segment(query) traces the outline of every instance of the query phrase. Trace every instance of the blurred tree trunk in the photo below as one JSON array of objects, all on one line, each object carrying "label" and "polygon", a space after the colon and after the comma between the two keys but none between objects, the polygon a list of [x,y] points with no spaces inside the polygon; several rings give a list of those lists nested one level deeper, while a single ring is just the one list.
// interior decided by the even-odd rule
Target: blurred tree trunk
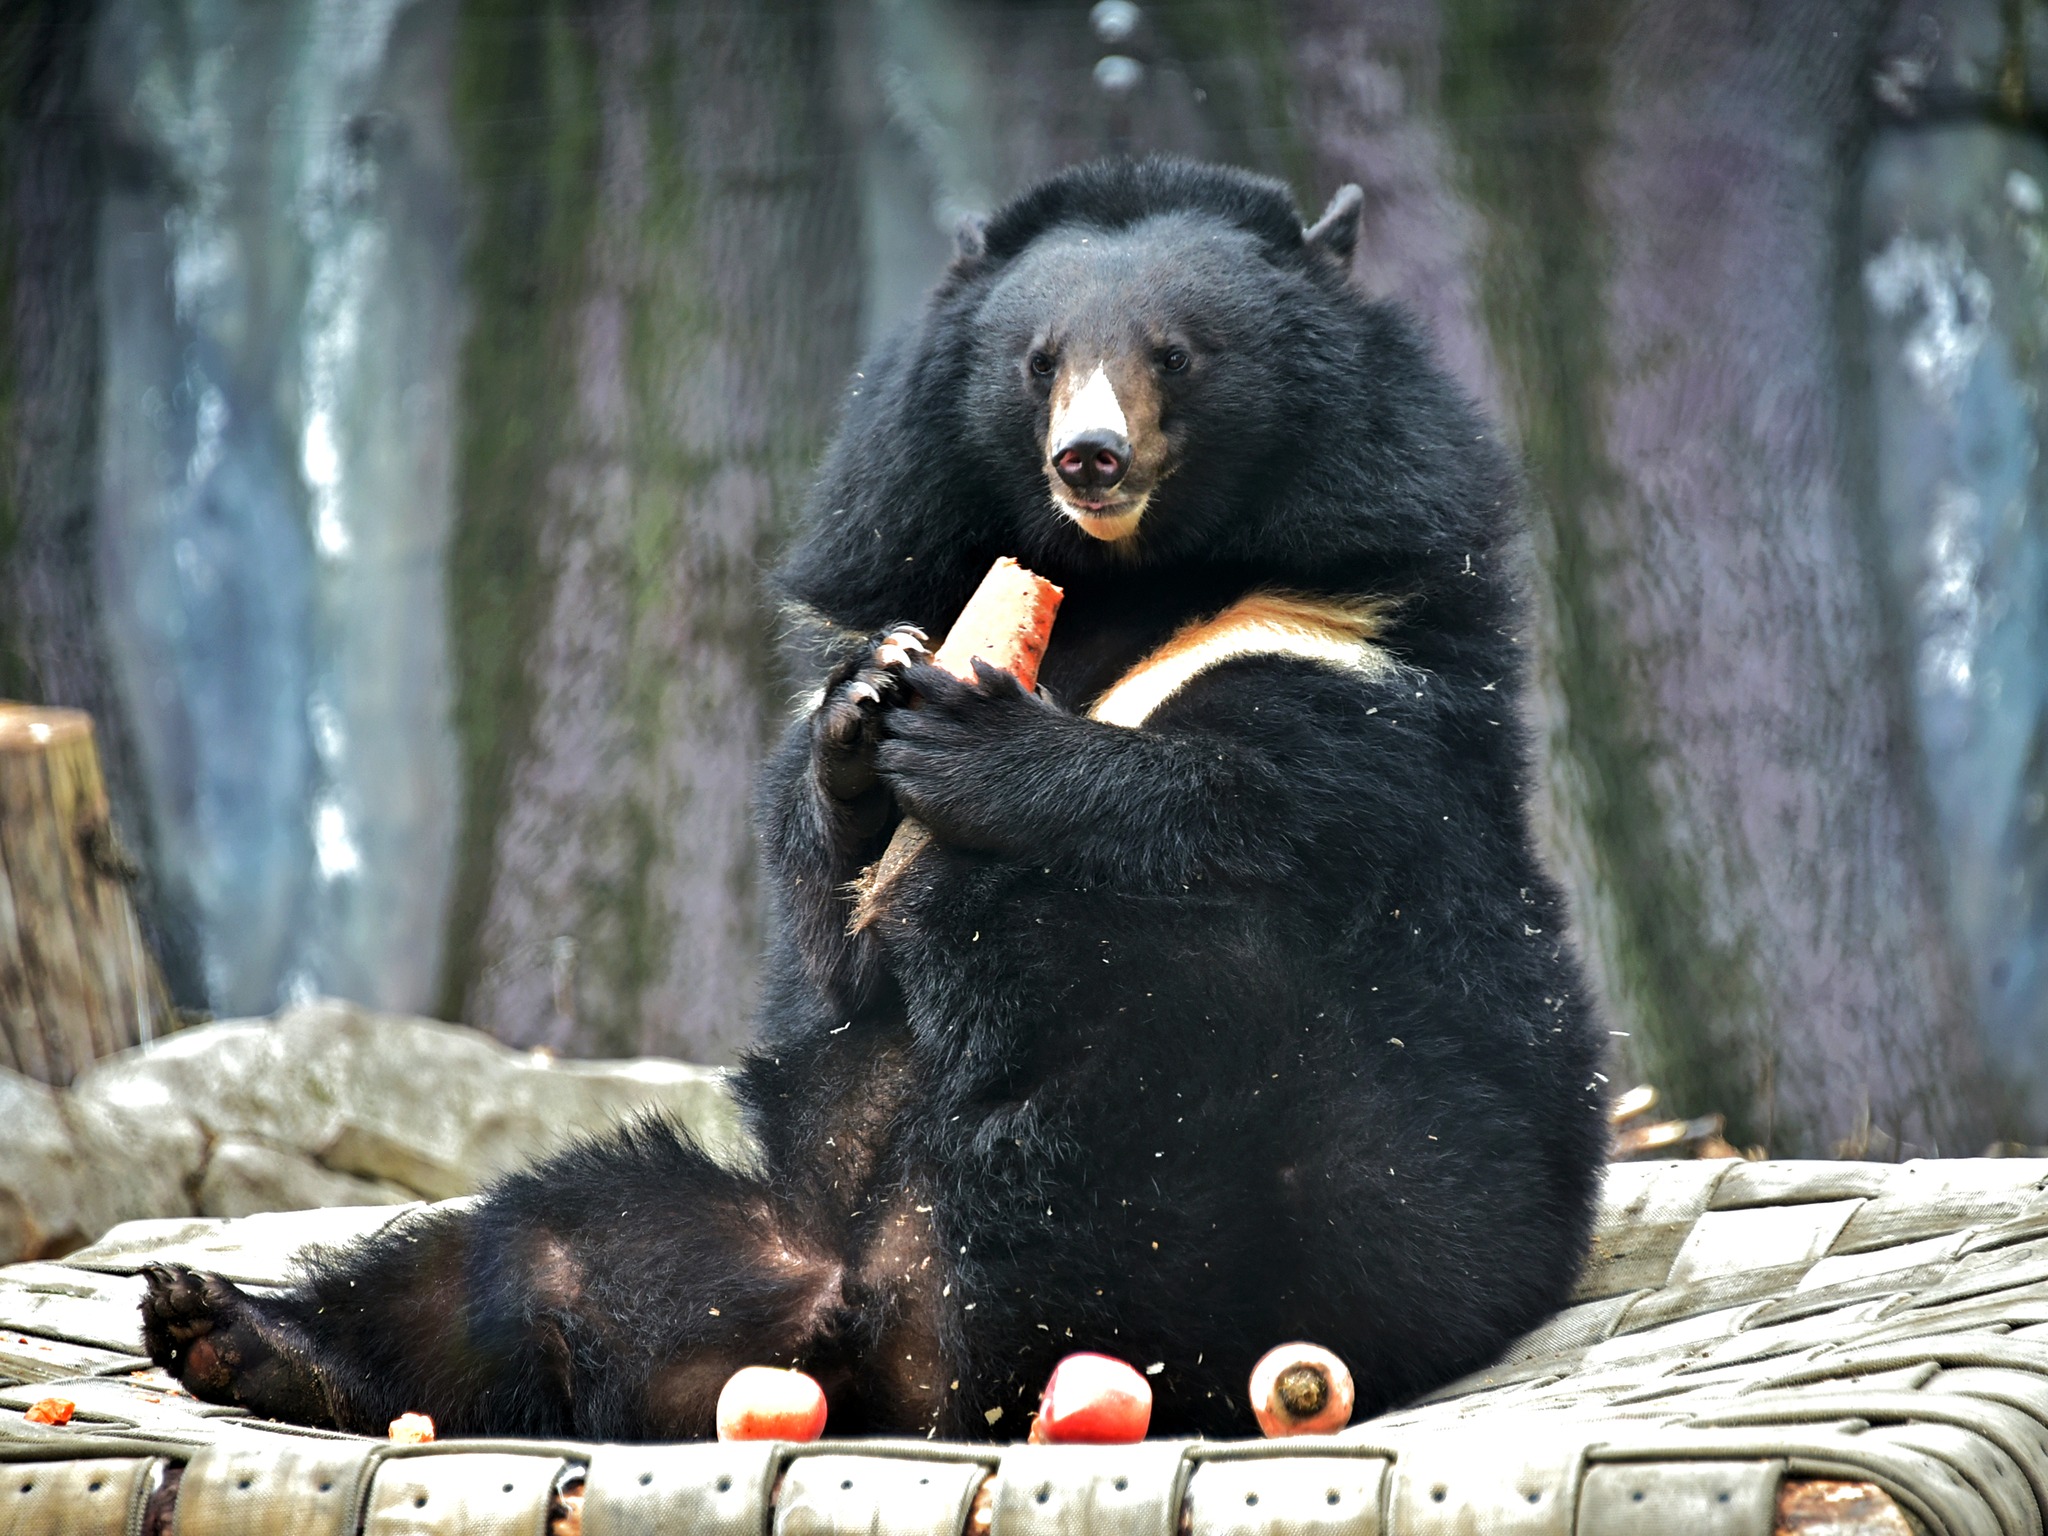
[{"label": "blurred tree trunk", "polygon": [[860,284],[857,208],[830,158],[841,147],[830,33],[809,6],[619,0],[583,5],[474,0],[462,17],[457,103],[477,206],[469,277],[475,310],[464,366],[459,511],[449,584],[466,801],[445,969],[444,1010],[514,1041],[588,1053],[668,1052],[707,1060],[728,1056],[750,1027],[759,923],[747,805],[753,767],[787,706],[757,577],[796,506],[853,359]]},{"label": "blurred tree trunk", "polygon": [[1361,266],[1370,281],[1416,305],[1437,328],[1450,363],[1482,397],[1505,401],[1533,484],[1540,564],[1540,711],[1549,749],[1545,818],[1577,897],[1584,946],[1631,1069],[1658,1083],[1679,1112],[1727,1111],[1733,1138],[1781,1153],[1975,1151],[1991,1126],[1967,999],[1950,946],[1907,708],[1842,424],[1841,247],[1870,49],[1884,6],[1787,7],[1728,0],[1678,10],[1617,0],[1372,0],[1363,10],[1303,4],[1295,22],[1319,153],[1374,192]]},{"label": "blurred tree trunk", "polygon": [[1864,427],[1874,525],[1882,531],[1902,673],[1910,679],[1922,762],[1945,857],[1947,901],[2010,1136],[2035,1146],[2048,1139],[2048,261],[2048,145],[2039,128],[2048,97],[2047,12],[1984,0],[1905,0],[1895,14],[1871,77],[1886,118],[1862,157],[1860,227],[1852,238],[1866,387],[1853,402]]},{"label": "blurred tree trunk", "polygon": [[[88,72],[97,7],[83,0],[24,0],[0,10],[0,696],[79,708],[93,716],[117,827],[138,851],[151,846],[151,826],[127,719],[114,685],[94,592],[100,338],[96,229],[102,176],[100,145],[91,106]],[[196,1005],[205,1000],[190,921],[158,901],[146,876],[134,893],[145,935],[179,1001]]]},{"label": "blurred tree trunk", "polygon": [[1346,182],[1358,183],[1365,195],[1362,233],[1351,278],[1365,294],[1398,300],[1424,325],[1445,367],[1498,419],[1504,416],[1499,372],[1481,304],[1480,265],[1488,231],[1464,192],[1457,153],[1443,115],[1444,23],[1442,0],[1298,0],[1289,16],[1296,112],[1314,155],[1314,179],[1323,195]]},{"label": "blurred tree trunk", "polygon": [[1175,0],[1136,8],[1133,31],[1106,37],[1094,27],[1089,6],[963,5],[947,0],[891,0],[886,4],[841,6],[837,18],[861,185],[865,255],[864,343],[871,343],[917,309],[948,258],[959,217],[988,210],[1061,166],[1111,153],[1172,153],[1242,165],[1290,181],[1305,202],[1316,197],[1313,166],[1290,106],[1296,90],[1285,18],[1277,0]]}]

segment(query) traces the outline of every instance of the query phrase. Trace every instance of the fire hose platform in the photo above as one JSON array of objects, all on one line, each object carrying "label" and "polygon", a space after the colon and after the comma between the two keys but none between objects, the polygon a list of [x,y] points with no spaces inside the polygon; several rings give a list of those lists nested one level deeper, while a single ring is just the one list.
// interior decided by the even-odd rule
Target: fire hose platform
[{"label": "fire hose platform", "polygon": [[[2043,1536],[2048,1500],[2048,1160],[1960,1159],[1902,1163],[1718,1161],[1623,1163],[1610,1169],[1602,1221],[1575,1302],[1485,1370],[1332,1437],[1073,1447],[873,1440],[780,1444],[617,1445],[456,1439],[415,1446],[272,1423],[191,1398],[141,1356],[137,1307],[145,1262],[176,1259],[254,1285],[285,1283],[303,1245],[343,1242],[418,1211],[417,1206],[130,1222],[66,1258],[0,1270],[0,1536],[498,1536],[855,1536],[1280,1536],[1774,1536]],[[35,1425],[23,1411],[50,1395],[76,1403],[68,1425]]]}]

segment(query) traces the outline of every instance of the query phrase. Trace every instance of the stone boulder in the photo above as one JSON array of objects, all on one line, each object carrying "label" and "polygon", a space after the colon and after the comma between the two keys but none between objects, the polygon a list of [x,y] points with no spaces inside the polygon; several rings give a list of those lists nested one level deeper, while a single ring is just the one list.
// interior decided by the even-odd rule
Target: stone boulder
[{"label": "stone boulder", "polygon": [[377,1015],[344,1003],[320,1001],[268,1019],[230,1021],[191,1029],[99,1063],[63,1092],[0,1071],[0,1262],[63,1253],[126,1220],[440,1199],[471,1192],[503,1172],[641,1113],[660,1113],[683,1125],[717,1156],[741,1156],[745,1143],[722,1071],[662,1060],[570,1061],[510,1049],[475,1030],[424,1020]]}]

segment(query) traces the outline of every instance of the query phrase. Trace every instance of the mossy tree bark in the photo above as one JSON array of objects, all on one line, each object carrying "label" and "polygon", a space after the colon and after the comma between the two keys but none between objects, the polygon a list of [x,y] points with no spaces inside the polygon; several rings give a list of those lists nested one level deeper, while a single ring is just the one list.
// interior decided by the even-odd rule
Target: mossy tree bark
[{"label": "mossy tree bark", "polygon": [[511,1041],[607,1055],[657,1051],[713,1060],[729,1055],[749,1030],[758,925],[747,803],[753,767],[785,704],[758,578],[798,500],[854,357],[859,287],[857,209],[830,161],[839,137],[830,32],[808,7],[624,0],[540,6],[477,0],[463,15],[457,100],[478,207],[470,277],[475,309],[465,366],[459,524],[449,580],[467,799],[445,971],[444,1008]]},{"label": "mossy tree bark", "polygon": [[[0,696],[77,707],[93,716],[119,822],[140,851],[150,847],[151,831],[130,728],[110,667],[94,582],[100,343],[95,239],[103,161],[88,87],[88,62],[98,6],[86,0],[27,0],[0,9]],[[189,921],[158,898],[146,876],[136,889],[146,939],[161,957],[179,998],[198,1004],[205,998]]]},{"label": "mossy tree bark", "polygon": [[1535,798],[1577,900],[1583,945],[1621,1041],[1623,1070],[1657,1082],[1678,1113],[1727,1112],[1733,1137],[1780,1153],[1974,1151],[1990,1126],[1975,1037],[1946,926],[1900,672],[1887,640],[1844,399],[1842,231],[1856,162],[1864,66],[1887,7],[1875,1],[1814,11],[1726,1],[1674,10],[1611,0],[1377,0],[1342,8],[1306,0],[1293,13],[1302,112],[1329,179],[1358,178],[1369,191],[1359,277],[1422,312],[1451,367],[1518,436],[1534,495],[1541,575],[1531,627],[1548,772]]},{"label": "mossy tree bark", "polygon": [[55,1085],[68,1083],[91,1061],[154,1037],[165,1025],[168,1001],[128,899],[127,885],[136,871],[115,838],[89,717],[77,711],[0,702],[0,1065]]},{"label": "mossy tree bark", "polygon": [[1884,612],[1841,419],[1840,244],[1868,56],[1886,7],[1874,2],[1814,10],[1726,2],[1674,11],[1618,2],[1558,8],[1525,0],[1460,0],[1447,8],[1464,69],[1446,98],[1472,195],[1489,224],[1481,293],[1541,511],[1553,795],[1583,900],[1587,939],[1635,1061],[1687,1113],[1726,1110],[1732,1138],[1784,1154],[1973,1152],[1991,1128],[1976,1039],[1945,922],[1902,682],[1884,636]]},{"label": "mossy tree bark", "polygon": [[1498,364],[1482,304],[1480,269],[1488,228],[1464,189],[1457,147],[1444,115],[1446,22],[1442,0],[1300,0],[1290,10],[1289,45],[1294,110],[1313,155],[1313,180],[1324,194],[1348,181],[1365,193],[1364,232],[1353,259],[1352,280],[1366,295],[1398,301],[1424,325],[1444,367],[1497,418],[1504,415]]}]

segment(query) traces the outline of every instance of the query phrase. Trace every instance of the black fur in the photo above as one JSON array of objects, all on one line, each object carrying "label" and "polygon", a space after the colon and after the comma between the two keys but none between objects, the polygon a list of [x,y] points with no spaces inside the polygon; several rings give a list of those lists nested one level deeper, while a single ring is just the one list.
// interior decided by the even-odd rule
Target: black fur
[{"label": "black fur", "polygon": [[[765,769],[758,820],[777,906],[759,1043],[737,1080],[762,1148],[756,1168],[722,1170],[667,1127],[638,1125],[504,1181],[472,1210],[427,1216],[321,1264],[288,1296],[252,1299],[217,1278],[157,1270],[146,1307],[152,1353],[205,1395],[361,1429],[422,1409],[449,1431],[629,1437],[705,1435],[723,1378],[741,1363],[803,1362],[833,1394],[833,1430],[1017,1436],[1055,1359],[1087,1348],[1154,1365],[1155,1433],[1249,1434],[1243,1386],[1258,1354],[1293,1337],[1333,1347],[1356,1372],[1362,1415],[1475,1368],[1566,1298],[1585,1244],[1605,1137],[1594,1028],[1526,822],[1513,479],[1491,434],[1398,315],[1345,287],[1357,202],[1341,196],[1310,239],[1280,186],[1239,173],[1157,160],[1064,172],[972,230],[924,316],[863,369],[780,587],[824,629],[805,660],[829,686]],[[1132,356],[1178,344],[1193,362],[1157,380],[1167,468],[1131,541],[1100,545],[1051,507],[1041,445],[1046,409],[1025,354],[1076,338]],[[1399,602],[1386,644],[1403,668],[1379,683],[1300,660],[1242,658],[1206,672],[1135,730],[1078,712],[1174,629],[1260,587]],[[848,639],[908,621],[943,630],[995,555],[1012,554],[1067,588],[1037,697],[994,671],[972,684]],[[869,929],[849,935],[847,889],[908,810],[936,836]]]}]

